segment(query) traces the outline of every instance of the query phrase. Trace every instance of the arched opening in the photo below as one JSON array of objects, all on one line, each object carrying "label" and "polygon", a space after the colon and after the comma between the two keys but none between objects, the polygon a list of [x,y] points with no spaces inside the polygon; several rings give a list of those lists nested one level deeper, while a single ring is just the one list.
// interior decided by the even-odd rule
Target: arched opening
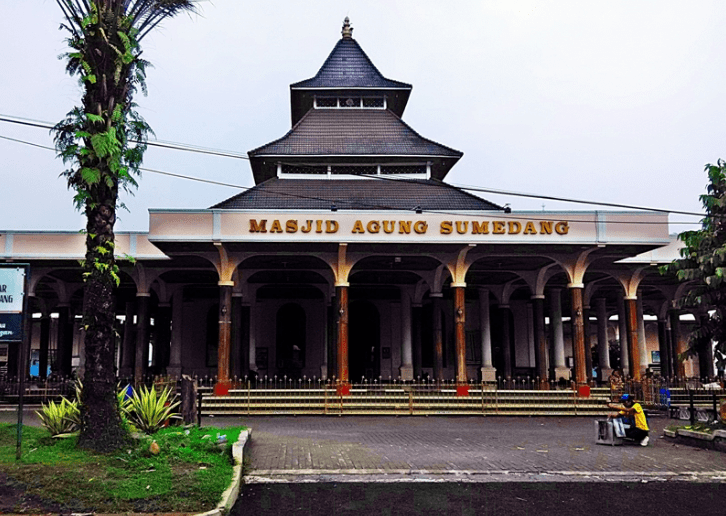
[{"label": "arched opening", "polygon": [[304,309],[296,303],[289,303],[284,305],[278,310],[276,320],[276,363],[278,374],[298,379],[305,364],[306,336],[306,318]]},{"label": "arched opening", "polygon": [[349,378],[354,382],[359,381],[363,377],[370,380],[376,378],[380,375],[380,318],[377,308],[369,301],[360,300],[350,304],[349,336]]}]

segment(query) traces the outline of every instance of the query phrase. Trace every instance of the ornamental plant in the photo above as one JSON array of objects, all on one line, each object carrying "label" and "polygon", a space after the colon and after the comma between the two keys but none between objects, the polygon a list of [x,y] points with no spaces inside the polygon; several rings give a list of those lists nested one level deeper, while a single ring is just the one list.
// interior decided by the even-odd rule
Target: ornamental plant
[{"label": "ornamental plant", "polygon": [[111,451],[124,445],[126,436],[116,398],[113,362],[115,346],[114,331],[115,311],[114,290],[119,284],[119,269],[114,255],[116,211],[120,206],[119,191],[135,188],[150,128],[134,108],[133,97],[138,88],[145,92],[146,69],[150,64],[143,59],[140,43],[159,23],[180,13],[195,11],[195,0],[56,0],[66,21],[60,27],[69,33],[67,41],[70,51],[63,56],[68,74],[78,77],[82,90],[82,100],[54,128],[57,153],[69,167],[63,174],[74,193],[74,203],[86,216],[86,254],[82,263],[84,282],[83,322],[86,367],[80,409],[80,429],[79,446],[99,451]]},{"label": "ornamental plant", "polygon": [[80,413],[77,401],[70,401],[64,397],[59,403],[52,401],[42,406],[41,410],[36,412],[42,424],[50,433],[52,437],[64,437],[72,435],[77,431],[79,422],[79,415]]},{"label": "ornamental plant", "polygon": [[122,405],[122,409],[131,424],[141,431],[148,434],[152,434],[156,432],[166,424],[169,419],[179,417],[176,413],[175,408],[180,405],[180,401],[176,400],[176,396],[171,395],[172,392],[170,387],[166,387],[158,393],[155,388],[148,388],[144,386],[139,386],[133,393]]}]

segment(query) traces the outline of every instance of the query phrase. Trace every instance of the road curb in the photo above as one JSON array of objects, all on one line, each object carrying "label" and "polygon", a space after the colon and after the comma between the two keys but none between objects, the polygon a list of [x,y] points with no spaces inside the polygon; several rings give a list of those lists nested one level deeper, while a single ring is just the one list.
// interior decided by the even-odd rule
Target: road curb
[{"label": "road curb", "polygon": [[240,487],[242,482],[242,471],[244,463],[244,454],[249,444],[251,436],[251,428],[241,432],[238,441],[232,445],[232,452],[234,463],[232,479],[230,486],[223,492],[220,502],[215,509],[205,512],[196,514],[195,516],[223,516],[229,512],[239,496]]}]

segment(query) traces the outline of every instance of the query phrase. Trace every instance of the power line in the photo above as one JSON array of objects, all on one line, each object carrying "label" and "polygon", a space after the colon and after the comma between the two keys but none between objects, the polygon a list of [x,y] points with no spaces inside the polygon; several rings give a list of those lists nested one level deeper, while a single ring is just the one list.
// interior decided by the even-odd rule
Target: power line
[{"label": "power line", "polygon": [[[212,155],[237,159],[249,160],[249,157],[243,154],[225,150],[209,148],[182,143],[160,140],[150,140],[143,142],[147,145],[161,148]],[[0,121],[21,125],[52,130],[55,126],[47,122],[40,121],[18,117],[11,117],[7,115],[0,115]],[[137,140],[130,140],[135,143],[142,143]]]},{"label": "power line", "polygon": [[[475,187],[460,186],[443,182],[429,184],[444,188],[454,188],[500,194],[554,200],[573,203],[598,205],[664,213],[668,213],[704,217],[704,214],[663,209],[650,208],[621,204],[592,201],[586,201],[522,193]],[[239,185],[157,170],[140,167],[142,171],[199,182],[245,190],[253,188]],[[276,192],[277,195],[335,203],[343,205],[352,203],[345,199],[329,199],[282,192]],[[0,135],[1,139],[49,150],[56,152],[55,148]],[[538,218],[534,216],[526,217],[510,214],[498,214],[500,218],[516,220],[550,220]],[[25,120],[21,122],[7,119],[0,115],[0,121],[5,121],[38,127],[48,128],[48,126],[42,125],[36,121]],[[405,182],[410,180],[404,179],[398,179],[376,175],[360,175],[364,177],[392,181]],[[389,206],[373,204],[367,204],[360,201],[355,202],[360,205],[364,205],[370,208],[389,209],[396,209]],[[651,224],[645,222],[629,221],[611,221],[620,224]],[[695,224],[692,222],[656,222],[656,224]],[[189,150],[170,143],[168,147],[177,150]],[[448,212],[438,210],[425,210],[430,213],[451,214]],[[573,220],[570,222],[592,222],[583,220]],[[209,151],[195,150],[195,152],[209,153]],[[263,190],[260,194],[267,194]]]}]

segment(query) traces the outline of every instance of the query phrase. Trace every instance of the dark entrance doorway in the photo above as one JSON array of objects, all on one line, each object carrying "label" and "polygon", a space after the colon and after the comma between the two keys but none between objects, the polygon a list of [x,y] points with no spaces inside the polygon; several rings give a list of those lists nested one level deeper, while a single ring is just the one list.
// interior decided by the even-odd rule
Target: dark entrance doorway
[{"label": "dark entrance doorway", "polygon": [[352,382],[359,382],[363,377],[368,380],[377,379],[380,374],[380,318],[377,308],[371,303],[367,301],[356,301],[350,304],[349,337],[349,377]]},{"label": "dark entrance doorway", "polygon": [[304,309],[296,303],[288,303],[281,307],[277,313],[276,330],[276,363],[278,375],[296,379],[301,377],[301,371],[305,365],[306,335],[306,318]]}]

